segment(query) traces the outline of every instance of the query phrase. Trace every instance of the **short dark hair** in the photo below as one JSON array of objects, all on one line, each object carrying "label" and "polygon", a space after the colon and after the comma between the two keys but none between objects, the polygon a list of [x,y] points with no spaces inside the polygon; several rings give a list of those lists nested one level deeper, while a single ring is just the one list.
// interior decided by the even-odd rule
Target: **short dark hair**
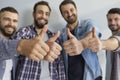
[{"label": "short dark hair", "polygon": [[108,11],[107,15],[108,17],[108,14],[120,14],[120,8],[112,8]]},{"label": "short dark hair", "polygon": [[38,5],[46,5],[49,9],[51,12],[51,9],[48,3],[49,2],[44,1],[40,1],[36,3],[33,8],[33,11],[35,14],[36,8]]},{"label": "short dark hair", "polygon": [[7,6],[9,7],[5,7],[0,10],[0,13],[7,11],[14,13],[17,13],[18,15],[18,12],[15,8],[11,7]]},{"label": "short dark hair", "polygon": [[63,1],[62,1],[59,7],[60,12],[62,13],[61,9],[62,5],[71,4],[73,4],[75,8],[77,8],[75,2],[72,0],[65,0]]}]

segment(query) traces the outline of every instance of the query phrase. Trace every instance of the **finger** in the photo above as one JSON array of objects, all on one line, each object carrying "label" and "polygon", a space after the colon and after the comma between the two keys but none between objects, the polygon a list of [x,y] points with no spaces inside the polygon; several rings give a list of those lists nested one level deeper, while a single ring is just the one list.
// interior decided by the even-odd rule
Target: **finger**
[{"label": "finger", "polygon": [[38,43],[39,47],[40,47],[44,50],[46,51],[44,52],[48,52],[49,51],[49,47],[46,43],[42,42],[40,42]]},{"label": "finger", "polygon": [[57,43],[56,43],[52,46],[55,50],[56,49],[60,51],[62,50],[62,47]]},{"label": "finger", "polygon": [[54,42],[60,35],[60,31],[58,31],[54,36],[49,39],[50,42]]},{"label": "finger", "polygon": [[68,40],[63,42],[63,46],[67,46],[71,44],[72,43]]},{"label": "finger", "polygon": [[45,59],[46,60],[50,62],[53,62],[55,60],[50,56],[46,56]]},{"label": "finger", "polygon": [[66,41],[63,42],[63,45],[66,46],[70,46],[74,45],[76,41],[75,38],[71,38],[73,39],[70,39]]},{"label": "finger", "polygon": [[33,55],[29,57],[31,59],[38,62],[40,61],[40,59],[34,55]]},{"label": "finger", "polygon": [[68,27],[67,29],[67,34],[70,39],[73,38],[74,38],[74,36],[70,31]]},{"label": "finger", "polygon": [[42,55],[45,56],[47,55],[47,51],[46,51],[41,47],[36,47],[36,52],[37,52]]},{"label": "finger", "polygon": [[41,60],[41,59],[45,58],[44,57],[43,53],[40,52],[36,50],[34,50],[34,55]]},{"label": "finger", "polygon": [[49,56],[50,56],[54,59],[58,58],[58,56],[55,52],[51,51],[50,50]]},{"label": "finger", "polygon": [[38,36],[36,37],[40,40],[43,39],[43,38],[46,33],[48,27],[46,26],[44,26],[42,30]]},{"label": "finger", "polygon": [[95,28],[93,26],[92,31],[92,36],[93,38],[97,37]]},{"label": "finger", "polygon": [[74,52],[74,48],[73,50],[72,47],[64,47],[65,52],[69,54],[73,52]]},{"label": "finger", "polygon": [[60,51],[62,51],[55,48],[53,49],[52,47],[51,51],[54,52],[55,55],[60,55]]}]

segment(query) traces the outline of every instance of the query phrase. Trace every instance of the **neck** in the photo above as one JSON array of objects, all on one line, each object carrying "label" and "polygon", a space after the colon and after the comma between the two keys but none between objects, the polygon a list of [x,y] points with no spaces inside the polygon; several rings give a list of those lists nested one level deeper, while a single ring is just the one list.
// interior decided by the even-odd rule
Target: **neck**
[{"label": "neck", "polygon": [[72,24],[68,24],[68,27],[69,25],[70,30],[74,30],[76,28],[78,24],[78,19],[76,22]]},{"label": "neck", "polygon": [[42,28],[35,27],[36,30],[38,34],[41,32]]}]

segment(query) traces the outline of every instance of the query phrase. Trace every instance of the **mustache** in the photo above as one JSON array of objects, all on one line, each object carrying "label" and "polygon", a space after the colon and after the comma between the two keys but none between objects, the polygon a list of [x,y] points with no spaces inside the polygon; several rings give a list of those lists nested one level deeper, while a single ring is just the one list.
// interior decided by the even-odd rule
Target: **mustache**
[{"label": "mustache", "polygon": [[13,28],[15,30],[17,29],[15,27],[10,25],[6,25],[5,28]]},{"label": "mustache", "polygon": [[38,20],[42,20],[43,19],[45,21],[47,21],[47,19],[43,18],[38,18]]},{"label": "mustache", "polygon": [[109,25],[110,27],[114,26],[118,26],[116,25]]},{"label": "mustache", "polygon": [[67,17],[68,19],[73,16],[76,16],[74,14],[72,15]]}]

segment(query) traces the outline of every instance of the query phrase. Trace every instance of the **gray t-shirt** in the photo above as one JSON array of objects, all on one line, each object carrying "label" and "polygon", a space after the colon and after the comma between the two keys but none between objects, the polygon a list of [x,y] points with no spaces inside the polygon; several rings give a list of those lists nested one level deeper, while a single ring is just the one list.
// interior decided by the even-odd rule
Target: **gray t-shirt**
[{"label": "gray t-shirt", "polygon": [[[106,80],[120,80],[120,47],[117,47],[119,48],[113,51],[107,51],[106,56],[106,60],[107,58],[106,62],[107,60],[106,67]],[[120,45],[120,33],[119,33],[114,36],[112,37],[116,37],[114,38],[118,39]],[[112,45],[111,44],[111,46],[112,46]]]}]

